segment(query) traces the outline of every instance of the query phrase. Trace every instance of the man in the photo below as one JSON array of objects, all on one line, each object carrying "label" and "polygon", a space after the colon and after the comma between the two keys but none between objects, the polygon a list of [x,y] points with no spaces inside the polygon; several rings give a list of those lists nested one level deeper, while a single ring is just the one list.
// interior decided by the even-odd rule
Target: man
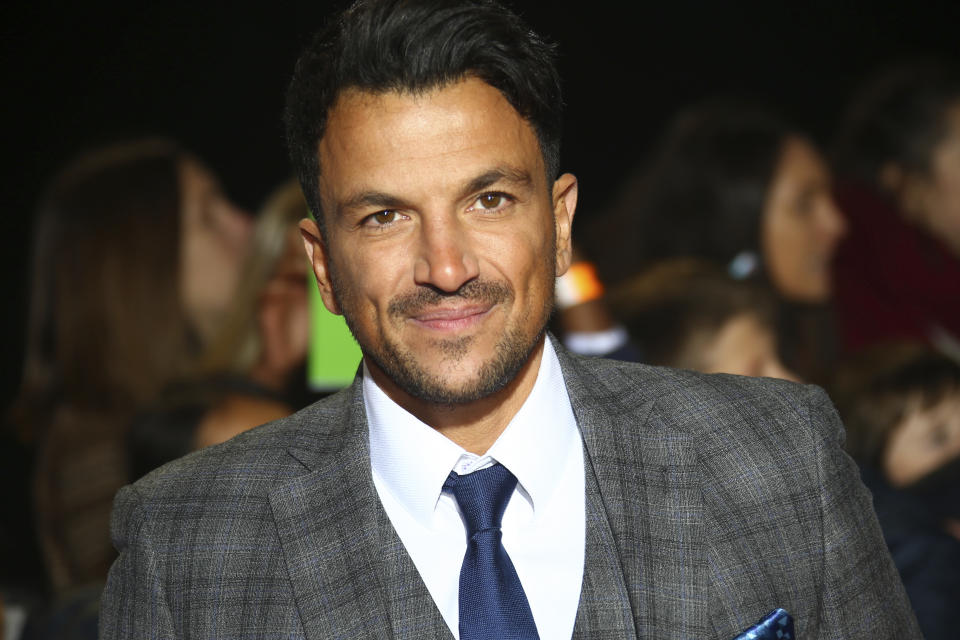
[{"label": "man", "polygon": [[787,610],[802,638],[911,638],[919,635],[855,469],[839,449],[841,426],[822,391],[787,383],[695,374],[573,357],[545,335],[555,279],[570,263],[570,229],[578,192],[575,177],[558,172],[560,91],[550,49],[508,12],[488,2],[391,1],[357,3],[327,29],[300,59],[288,96],[287,119],[290,148],[316,220],[301,223],[306,246],[326,307],[345,316],[364,353],[362,373],[352,387],[309,408],[163,468],[117,495],[113,529],[119,553],[104,596],[102,637],[515,638],[731,638],[776,607]]}]

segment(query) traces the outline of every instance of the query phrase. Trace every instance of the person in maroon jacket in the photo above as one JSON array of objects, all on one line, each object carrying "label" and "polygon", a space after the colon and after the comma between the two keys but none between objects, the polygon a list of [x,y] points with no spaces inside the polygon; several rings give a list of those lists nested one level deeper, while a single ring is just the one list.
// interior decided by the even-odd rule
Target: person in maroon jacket
[{"label": "person in maroon jacket", "polygon": [[848,223],[849,233],[839,247],[835,265],[835,292],[841,338],[846,351],[856,351],[873,344],[905,339],[922,342],[954,356],[960,356],[960,73],[940,65],[928,63],[905,65],[885,71],[869,82],[850,107],[837,146],[836,163],[840,177],[835,194]]}]

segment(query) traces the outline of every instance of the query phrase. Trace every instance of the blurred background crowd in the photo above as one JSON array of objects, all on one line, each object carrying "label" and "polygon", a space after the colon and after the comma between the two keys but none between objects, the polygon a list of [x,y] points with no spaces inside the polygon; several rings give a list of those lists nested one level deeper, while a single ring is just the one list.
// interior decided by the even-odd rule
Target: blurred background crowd
[{"label": "blurred background crowd", "polygon": [[[927,638],[955,638],[954,609],[960,602],[960,43],[955,35],[960,6],[947,3],[907,8],[891,2],[815,6],[680,2],[629,11],[516,1],[513,6],[558,46],[567,104],[562,167],[580,177],[575,266],[558,283],[558,309],[551,328],[570,349],[583,353],[719,373],[780,377],[827,387],[847,426],[847,450],[861,466],[887,540]],[[93,638],[99,590],[114,555],[107,530],[112,497],[116,489],[174,458],[293,411],[350,380],[360,357],[341,326],[318,306],[295,223],[309,213],[298,186],[288,178],[280,120],[284,86],[300,48],[333,7],[331,3],[295,3],[283,9],[155,6],[45,8],[14,4],[4,8],[3,70],[7,92],[3,274],[6,292],[0,454],[6,495],[0,525],[0,598],[5,638]]]}]

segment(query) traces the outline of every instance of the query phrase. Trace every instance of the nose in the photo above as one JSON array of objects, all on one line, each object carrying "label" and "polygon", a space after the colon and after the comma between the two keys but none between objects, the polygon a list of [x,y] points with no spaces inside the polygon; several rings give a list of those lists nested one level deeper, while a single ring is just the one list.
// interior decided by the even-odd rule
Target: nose
[{"label": "nose", "polygon": [[447,215],[432,217],[425,215],[421,219],[418,241],[414,277],[417,284],[431,286],[439,290],[451,293],[479,275],[478,263],[469,232],[455,215]]},{"label": "nose", "polygon": [[831,246],[841,239],[847,233],[847,224],[843,216],[832,195],[828,195],[825,200],[821,208],[820,225],[821,236]]}]

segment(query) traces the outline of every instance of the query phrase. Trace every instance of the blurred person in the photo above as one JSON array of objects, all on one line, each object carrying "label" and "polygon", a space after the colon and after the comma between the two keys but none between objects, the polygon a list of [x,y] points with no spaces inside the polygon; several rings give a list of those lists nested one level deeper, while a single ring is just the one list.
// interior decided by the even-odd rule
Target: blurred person
[{"label": "blurred person", "polygon": [[769,283],[784,307],[778,328],[782,355],[790,367],[812,380],[824,379],[832,354],[831,320],[823,305],[832,297],[831,264],[836,247],[847,228],[831,194],[831,174],[819,151],[808,137],[773,114],[749,104],[730,101],[710,101],[681,113],[672,123],[648,163],[636,169],[608,214],[599,220],[586,238],[585,251],[596,260],[602,280],[612,286],[660,260],[685,257],[706,260],[728,271],[734,277]]},{"label": "blurred person", "polygon": [[203,345],[210,339],[235,288],[251,225],[246,215],[227,200],[212,173],[197,158],[174,143],[162,140],[144,140],[121,144],[82,155],[53,180],[40,204],[36,229],[24,375],[13,416],[23,438],[35,443],[37,454],[34,489],[37,527],[53,593],[103,581],[114,555],[109,542],[108,523],[113,494],[128,479],[123,441],[129,421],[137,410],[153,401],[168,381],[187,374],[197,365]]},{"label": "blurred person", "polygon": [[954,66],[931,62],[901,64],[881,71],[856,93],[844,117],[838,137],[835,160],[839,178],[836,193],[852,231],[839,248],[835,277],[840,332],[845,349],[853,351],[888,340],[920,340],[960,360],[960,71]]},{"label": "blurred person", "polygon": [[875,506],[888,545],[927,640],[946,640],[956,638],[956,609],[960,601],[960,363],[914,344],[882,344],[863,351],[841,368],[834,395],[847,427],[847,449],[860,465],[864,481],[873,493]]},{"label": "blurred person", "polygon": [[303,384],[302,367],[307,351],[308,318],[307,309],[308,264],[304,255],[298,222],[309,215],[300,187],[294,180],[279,187],[267,200],[256,219],[239,284],[216,335],[205,350],[194,378],[177,380],[164,389],[158,401],[134,417],[127,440],[131,482],[166,463],[201,448],[217,444],[258,425],[289,415],[302,393],[296,389]]},{"label": "blurred person", "polygon": [[215,403],[222,398],[222,393],[195,382],[169,385],[159,399],[144,410],[136,414],[131,421],[125,441],[128,464],[128,482],[133,482],[160,466],[200,448],[197,436],[198,428]]},{"label": "blurred person", "polygon": [[158,401],[133,419],[127,441],[132,482],[155,469],[194,450],[220,443],[249,429],[286,416],[302,406],[301,399],[306,395],[304,366],[307,350],[309,323],[307,303],[308,263],[304,254],[298,223],[310,215],[299,184],[290,180],[270,195],[257,217],[240,283],[218,332],[205,352],[195,378],[178,380],[166,387]]},{"label": "blurred person", "polygon": [[199,422],[195,444],[200,447],[221,442],[245,430],[291,413],[305,395],[304,363],[306,359],[310,327],[307,302],[309,265],[304,254],[298,223],[309,216],[306,202],[298,183],[291,181],[277,189],[266,202],[257,219],[252,238],[250,254],[225,321],[219,334],[206,352],[201,368],[207,380],[198,383],[216,396]]},{"label": "blurred person", "polygon": [[750,376],[762,376],[796,380],[796,376],[783,365],[778,356],[774,299],[761,285],[737,280],[710,263],[689,259],[675,259],[654,265],[620,285],[608,298],[612,310],[623,322],[647,363],[714,373],[727,373]]},{"label": "blurred person", "polygon": [[831,295],[830,264],[837,244],[846,228],[831,194],[831,175],[823,158],[810,139],[772,114],[743,103],[709,102],[680,114],[669,128],[648,165],[639,168],[625,186],[602,227],[594,250],[604,281],[613,284],[660,260],[683,257],[704,259],[730,271],[736,277],[759,277],[768,281],[783,299],[807,303],[824,303]]},{"label": "blurred person", "polygon": [[[112,535],[120,552],[104,591],[101,637],[196,638],[256,636],[381,638],[695,637],[728,640],[776,606],[791,611],[801,637],[920,637],[856,470],[840,448],[841,426],[822,390],[777,380],[703,374],[572,355],[546,333],[557,278],[572,262],[570,234],[578,193],[576,177],[560,171],[561,91],[553,50],[508,9],[487,0],[360,0],[327,23],[298,61],[288,92],[286,122],[291,155],[315,218],[299,225],[325,307],[344,316],[364,354],[353,385],[296,413],[170,463],[117,494]],[[789,620],[779,608],[772,620]]]}]

